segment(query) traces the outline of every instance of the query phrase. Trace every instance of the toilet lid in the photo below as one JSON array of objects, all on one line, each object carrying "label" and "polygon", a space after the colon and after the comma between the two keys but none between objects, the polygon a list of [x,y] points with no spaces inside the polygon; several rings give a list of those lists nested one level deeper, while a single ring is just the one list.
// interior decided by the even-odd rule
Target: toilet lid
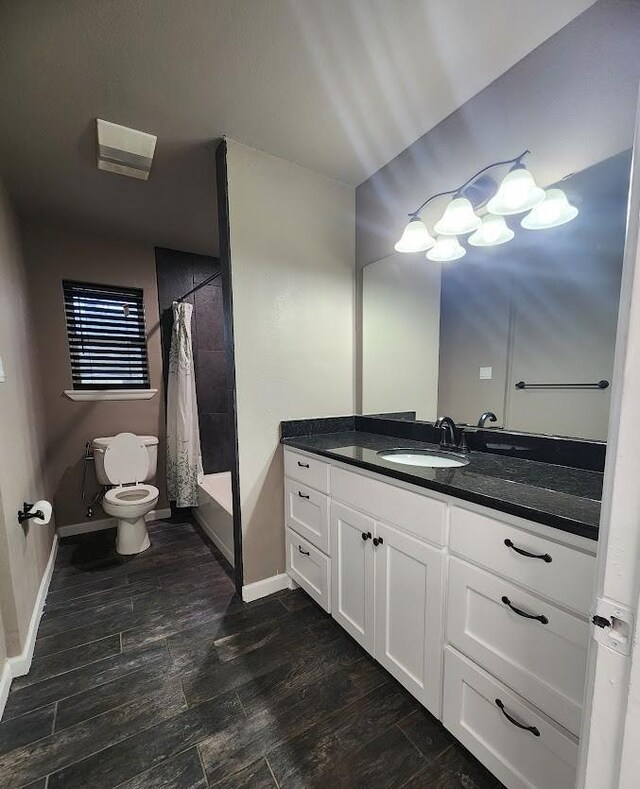
[{"label": "toilet lid", "polygon": [[114,437],[106,449],[104,457],[104,468],[108,478],[114,484],[136,483],[144,480],[148,472],[148,453],[140,438],[132,433],[121,433]]}]

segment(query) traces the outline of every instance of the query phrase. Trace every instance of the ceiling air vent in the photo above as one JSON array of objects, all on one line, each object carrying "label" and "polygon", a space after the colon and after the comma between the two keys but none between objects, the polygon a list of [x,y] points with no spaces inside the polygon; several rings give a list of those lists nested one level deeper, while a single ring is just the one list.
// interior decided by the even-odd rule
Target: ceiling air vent
[{"label": "ceiling air vent", "polygon": [[143,180],[148,179],[154,154],[157,136],[115,124],[101,119],[97,119],[98,151],[97,164],[99,169]]}]

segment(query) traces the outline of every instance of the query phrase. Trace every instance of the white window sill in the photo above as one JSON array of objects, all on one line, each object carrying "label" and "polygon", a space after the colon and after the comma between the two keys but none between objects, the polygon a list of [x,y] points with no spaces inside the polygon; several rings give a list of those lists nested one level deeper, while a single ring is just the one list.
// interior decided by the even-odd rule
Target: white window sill
[{"label": "white window sill", "polygon": [[64,390],[64,394],[70,399],[74,401],[99,401],[116,400],[120,401],[127,400],[147,400],[152,398],[157,394],[158,389],[132,389],[130,390]]}]

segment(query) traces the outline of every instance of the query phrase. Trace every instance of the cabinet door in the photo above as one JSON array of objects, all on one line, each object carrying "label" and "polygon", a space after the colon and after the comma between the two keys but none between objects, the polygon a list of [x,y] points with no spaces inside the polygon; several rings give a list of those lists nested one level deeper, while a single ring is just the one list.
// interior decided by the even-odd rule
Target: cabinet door
[{"label": "cabinet door", "polygon": [[331,531],[332,615],[359,644],[372,654],[374,649],[374,558],[372,541],[375,524],[372,519],[341,505],[331,502]]},{"label": "cabinet door", "polygon": [[375,657],[396,679],[436,716],[440,718],[443,635],[443,583],[445,558],[442,551],[434,548],[385,524],[376,522],[376,537],[380,542],[374,547],[375,559],[375,621],[376,644]]}]

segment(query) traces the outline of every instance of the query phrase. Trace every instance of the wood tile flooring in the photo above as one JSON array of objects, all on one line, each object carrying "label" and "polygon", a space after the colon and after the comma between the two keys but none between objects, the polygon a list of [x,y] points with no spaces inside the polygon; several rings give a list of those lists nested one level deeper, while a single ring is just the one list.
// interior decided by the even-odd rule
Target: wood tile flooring
[{"label": "wood tile flooring", "polygon": [[256,789],[318,787],[405,787],[409,789],[498,789],[502,786],[452,738],[433,718],[301,591],[283,593],[246,605],[236,596],[227,563],[191,523],[156,522],[149,527],[153,546],[142,555],[126,559],[115,555],[113,531],[62,540],[29,675],[15,679],[0,728],[0,785],[5,789],[98,789],[116,786],[128,789]]}]

